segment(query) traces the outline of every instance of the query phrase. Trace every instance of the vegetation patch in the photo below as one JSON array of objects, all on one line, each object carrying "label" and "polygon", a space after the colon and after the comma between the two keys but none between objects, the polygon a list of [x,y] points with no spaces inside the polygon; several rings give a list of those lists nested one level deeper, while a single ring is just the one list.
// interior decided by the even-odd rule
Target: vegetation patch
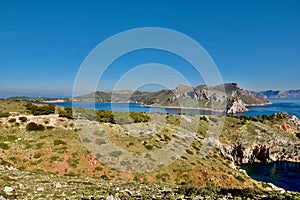
[{"label": "vegetation patch", "polygon": [[45,129],[45,127],[43,125],[34,123],[35,122],[29,122],[31,123],[27,124],[26,129],[28,131],[44,131]]},{"label": "vegetation patch", "polygon": [[25,106],[30,113],[34,115],[45,115],[54,114],[55,112],[55,105],[51,104],[50,104],[43,106],[38,106],[31,103],[26,104]]},{"label": "vegetation patch", "polygon": [[61,145],[66,145],[66,142],[65,142],[61,140],[54,140],[53,142],[54,146]]},{"label": "vegetation patch", "polygon": [[4,150],[8,150],[9,148],[8,144],[1,142],[0,144],[0,148]]}]

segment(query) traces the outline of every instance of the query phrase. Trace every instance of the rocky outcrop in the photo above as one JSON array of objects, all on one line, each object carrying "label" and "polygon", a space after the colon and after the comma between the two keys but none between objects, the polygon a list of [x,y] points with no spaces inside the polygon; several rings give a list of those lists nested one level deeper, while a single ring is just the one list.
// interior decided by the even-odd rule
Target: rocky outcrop
[{"label": "rocky outcrop", "polygon": [[266,163],[270,162],[281,161],[300,162],[299,153],[297,149],[300,148],[300,144],[296,145],[292,148],[288,148],[264,145],[260,144],[256,144],[248,147],[244,146],[241,144],[236,144],[238,145],[224,146],[220,146],[221,154],[235,163],[239,165],[240,164],[253,163],[257,162]]},{"label": "rocky outcrop", "polygon": [[240,113],[248,111],[248,110],[242,100],[237,100],[233,102],[231,107],[227,110],[227,113],[230,114]]},{"label": "rocky outcrop", "polygon": [[224,146],[220,147],[222,148],[221,152],[223,156],[231,160],[235,163],[239,165],[240,164],[249,163],[260,162],[264,163],[272,161],[270,157],[270,148],[265,145],[256,145],[252,147],[248,148],[242,145],[242,144],[238,144],[236,145],[232,145],[228,147]]},{"label": "rocky outcrop", "polygon": [[294,114],[289,120],[290,124],[294,127],[293,128],[297,130],[297,132],[300,132],[300,121]]}]

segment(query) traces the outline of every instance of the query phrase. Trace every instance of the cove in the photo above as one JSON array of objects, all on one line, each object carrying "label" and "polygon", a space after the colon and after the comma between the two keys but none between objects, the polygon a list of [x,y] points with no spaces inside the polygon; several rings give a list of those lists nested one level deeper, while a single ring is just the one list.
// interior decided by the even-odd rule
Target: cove
[{"label": "cove", "polygon": [[252,178],[259,181],[263,181],[268,183],[272,183],[278,187],[282,188],[289,191],[295,191],[300,192],[300,163],[286,162],[273,162],[271,163],[259,163],[245,164],[241,165],[242,169],[246,170],[247,174]]}]

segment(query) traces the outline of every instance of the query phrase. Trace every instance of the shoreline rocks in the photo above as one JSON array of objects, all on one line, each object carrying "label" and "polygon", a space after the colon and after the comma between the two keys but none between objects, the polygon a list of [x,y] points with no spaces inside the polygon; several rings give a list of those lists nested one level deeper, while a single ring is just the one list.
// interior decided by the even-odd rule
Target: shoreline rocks
[{"label": "shoreline rocks", "polygon": [[233,102],[231,107],[227,110],[227,114],[231,114],[242,113],[248,111],[248,110],[242,100],[237,100]]}]

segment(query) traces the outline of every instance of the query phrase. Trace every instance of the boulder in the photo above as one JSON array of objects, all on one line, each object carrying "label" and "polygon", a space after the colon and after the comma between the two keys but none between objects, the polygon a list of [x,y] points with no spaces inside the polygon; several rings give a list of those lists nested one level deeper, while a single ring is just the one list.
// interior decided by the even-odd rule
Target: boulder
[{"label": "boulder", "polygon": [[14,191],[14,188],[7,186],[5,186],[3,190],[5,193],[9,195],[10,194]]}]

